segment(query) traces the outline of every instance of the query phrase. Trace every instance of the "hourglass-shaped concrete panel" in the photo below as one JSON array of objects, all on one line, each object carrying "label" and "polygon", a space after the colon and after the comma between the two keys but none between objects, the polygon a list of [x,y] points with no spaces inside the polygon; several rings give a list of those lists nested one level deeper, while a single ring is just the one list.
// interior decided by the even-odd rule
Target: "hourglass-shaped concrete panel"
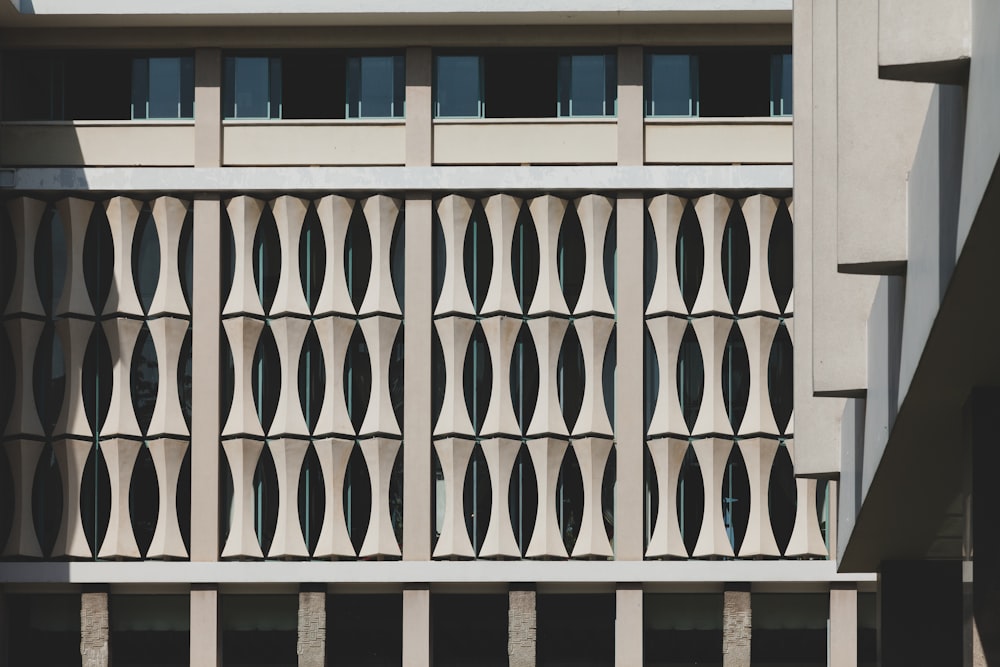
[{"label": "hourglass-shaped concrete panel", "polygon": [[393,468],[401,444],[399,440],[387,438],[371,438],[360,442],[360,447],[369,471],[371,486],[371,509],[368,529],[359,553],[359,557],[386,556],[398,557],[402,554],[393,529],[389,499],[390,480]]},{"label": "hourglass-shaped concrete panel", "polygon": [[337,316],[331,316],[313,320],[319,339],[324,360],[326,382],[319,415],[314,430],[314,434],[331,434],[354,435],[354,429],[348,412],[344,388],[344,374],[346,354],[355,325],[353,320]]},{"label": "hourglass-shaped concrete panel", "polygon": [[522,199],[504,194],[496,194],[482,201],[491,236],[493,261],[489,286],[486,296],[480,309],[481,313],[502,313],[521,314],[521,307],[515,287],[511,261],[512,257],[514,234],[522,204]]},{"label": "hourglass-shaped concrete panel", "polygon": [[[669,313],[683,314],[687,312],[679,282],[677,272],[674,268],[677,255],[677,242],[681,219],[688,201],[674,195],[664,194],[650,199],[647,208],[651,220],[656,247],[656,263],[654,280],[650,298],[646,311],[647,316]],[[625,261],[633,261],[624,257]]]},{"label": "hourglass-shaped concrete panel", "polygon": [[400,429],[394,412],[390,395],[389,370],[392,350],[400,324],[399,320],[388,317],[377,316],[361,319],[360,324],[369,352],[372,388],[369,402],[363,423],[359,431],[360,435],[379,434],[400,435]]},{"label": "hourglass-shaped concrete panel", "polygon": [[281,253],[281,259],[277,289],[271,306],[269,315],[273,317],[283,314],[294,314],[305,315],[309,313],[309,306],[306,300],[300,276],[299,257],[299,244],[308,202],[299,198],[285,195],[277,198],[270,204],[277,229]]},{"label": "hourglass-shaped concrete panel", "polygon": [[92,201],[71,197],[57,201],[55,206],[65,234],[68,266],[66,272],[65,281],[55,313],[62,316],[71,315],[92,316],[94,313],[84,278],[83,255],[86,235],[94,205]]},{"label": "hourglass-shaped concrete panel", "polygon": [[576,320],[574,324],[580,342],[585,368],[585,380],[583,396],[580,412],[573,429],[573,436],[589,434],[612,436],[612,429],[605,402],[603,375],[604,362],[609,340],[615,325],[613,320],[602,317],[585,317]]},{"label": "hourglass-shaped concrete panel", "polygon": [[14,318],[6,321],[4,325],[12,353],[13,367],[12,377],[6,380],[14,385],[9,415],[4,430],[4,435],[20,435],[43,436],[43,430],[35,402],[34,379],[34,367],[37,354],[39,341],[43,328],[43,323],[33,319]]},{"label": "hourglass-shaped concrete panel", "polygon": [[174,197],[159,197],[152,203],[152,214],[158,237],[160,250],[160,273],[156,288],[149,309],[149,315],[164,314],[168,313],[184,316],[190,315],[180,279],[179,261],[181,232],[188,210],[188,204]]},{"label": "hourglass-shaped concrete panel", "polygon": [[10,468],[14,503],[11,519],[11,525],[6,544],[1,555],[5,557],[13,556],[39,558],[43,555],[35,532],[32,507],[34,479],[39,459],[44,445],[40,441],[18,439],[4,442],[3,446]]},{"label": "hourglass-shaped concrete panel", "polygon": [[576,199],[574,203],[583,231],[586,256],[585,268],[580,296],[574,310],[576,314],[592,313],[610,315],[614,315],[614,307],[605,277],[604,260],[604,250],[609,223],[614,210],[614,201],[608,197],[592,194]]},{"label": "hourglass-shaped concrete panel", "polygon": [[569,435],[560,404],[558,392],[558,363],[564,337],[569,324],[567,320],[547,317],[529,321],[529,326],[538,356],[539,372],[538,401],[527,432],[528,436],[543,435]]},{"label": "hourglass-shaped concrete panel", "polygon": [[433,558],[473,558],[475,554],[466,527],[464,512],[464,486],[468,464],[474,447],[474,441],[460,438],[448,438],[434,441],[434,447],[441,465],[445,489],[444,496],[445,506],[443,526],[433,553]]},{"label": "hourglass-shaped concrete panel", "polygon": [[744,219],[747,225],[750,247],[750,269],[745,294],[739,309],[740,314],[763,312],[776,314],[781,313],[775,298],[769,269],[768,256],[769,243],[778,201],[766,195],[754,195],[743,200],[741,207]]},{"label": "hourglass-shaped concrete panel", "polygon": [[46,208],[45,202],[25,197],[18,197],[7,203],[15,248],[16,266],[14,271],[10,295],[5,310],[5,314],[22,314],[42,316],[44,312],[35,278],[35,249],[39,227]]},{"label": "hourglass-shaped concrete panel", "polygon": [[732,310],[724,283],[722,269],[722,252],[724,233],[732,205],[732,200],[716,194],[711,194],[699,198],[695,204],[696,213],[700,224],[704,243],[704,272],[700,288],[692,310],[692,314],[720,313],[731,314]]},{"label": "hourglass-shaped concrete panel", "polygon": [[705,497],[702,523],[697,542],[692,553],[692,557],[734,557],[733,549],[726,531],[722,508],[721,495],[726,468],[734,443],[729,439],[708,438],[696,441],[692,444],[703,476]]},{"label": "hourglass-shaped concrete panel", "polygon": [[469,293],[464,270],[464,242],[475,200],[456,195],[448,195],[437,202],[436,210],[442,227],[445,250],[443,285],[442,290],[434,311],[435,315],[454,313],[474,315],[475,311]]},{"label": "hourglass-shaped concrete panel", "polygon": [[138,559],[140,554],[132,526],[129,504],[131,482],[137,456],[142,445],[139,441],[119,438],[112,438],[100,442],[100,449],[105,461],[110,481],[111,491],[111,504],[110,519],[104,539],[99,550],[99,558],[122,559]]},{"label": "hourglass-shaped concrete panel", "polygon": [[305,558],[309,556],[300,525],[298,496],[299,482],[303,462],[310,442],[304,440],[283,438],[268,440],[268,447],[274,461],[278,487],[278,508],[275,532],[268,553],[268,558]]},{"label": "hourglass-shaped concrete panel", "polygon": [[230,513],[230,528],[222,553],[222,558],[262,558],[263,554],[254,527],[254,498],[253,479],[263,446],[262,441],[241,438],[223,441],[222,445],[229,467],[233,484],[233,495]]},{"label": "hourglass-shaped concrete panel", "polygon": [[455,434],[473,436],[474,432],[465,398],[463,380],[466,353],[475,324],[474,320],[457,317],[448,317],[435,320],[434,324],[440,340],[445,364],[445,389],[441,411],[433,432],[434,436]]},{"label": "hourglass-shaped concrete panel", "polygon": [[76,439],[60,439],[53,442],[53,448],[63,486],[62,490],[63,504],[61,520],[52,553],[52,558],[92,558],[92,552],[87,540],[82,522],[80,496],[83,475],[87,460],[93,447],[92,442]]},{"label": "hourglass-shaped concrete panel", "polygon": [[[793,409],[785,426],[783,434],[791,436],[795,432],[794,428],[795,414]],[[794,346],[794,318],[786,318],[783,322],[788,334],[789,338]]]},{"label": "hourglass-shaped concrete panel", "polygon": [[135,285],[132,267],[132,254],[137,222],[142,206],[142,202],[126,197],[118,196],[106,201],[105,207],[114,249],[112,282],[109,295],[104,307],[104,314],[117,314],[141,317],[143,313]]},{"label": "hourglass-shaped concrete panel", "polygon": [[[117,318],[104,321],[103,326],[111,353],[112,367],[112,392],[107,414],[102,426],[101,436],[116,435],[138,437],[142,435],[137,420],[132,399],[131,376],[133,352],[142,327],[142,321],[125,318]],[[160,386],[159,391],[165,390]]]},{"label": "hourglass-shaped concrete panel", "polygon": [[[796,514],[791,536],[784,554],[785,557],[814,558],[828,558],[828,552],[819,523],[816,500],[817,480],[813,478],[796,477]],[[794,443],[791,439],[785,442],[794,467]]]},{"label": "hourglass-shaped concrete panel", "polygon": [[491,506],[490,521],[479,554],[480,558],[519,558],[521,554],[512,527],[509,509],[509,490],[513,468],[521,446],[521,441],[507,438],[493,438],[480,441],[491,482]]},{"label": "hourglass-shaped concrete panel", "polygon": [[536,475],[537,485],[537,505],[534,529],[525,556],[529,558],[545,557],[560,558],[568,557],[559,524],[556,509],[556,491],[559,474],[568,444],[565,440],[553,438],[543,438],[528,441],[527,446]]},{"label": "hourglass-shaped concrete panel", "polygon": [[672,433],[685,435],[689,433],[681,405],[676,380],[680,345],[688,325],[687,320],[668,316],[651,319],[646,322],[657,358],[659,373],[659,383],[655,406],[648,430],[650,436]]},{"label": "hourglass-shaped concrete panel", "polygon": [[480,435],[520,435],[520,429],[514,409],[510,388],[510,375],[514,349],[521,326],[521,319],[501,315],[482,319],[481,325],[488,348],[492,367],[492,385],[489,404],[480,428]]},{"label": "hourglass-shaped concrete panel", "polygon": [[771,473],[778,446],[777,440],[762,438],[739,440],[738,445],[746,467],[750,486],[750,506],[747,530],[740,548],[739,557],[776,557],[780,556],[771,524],[769,508],[769,492]]},{"label": "hourglass-shaped concrete panel", "polygon": [[254,278],[252,254],[255,237],[265,202],[255,198],[246,196],[238,196],[226,201],[226,209],[232,229],[234,244],[233,249],[234,273],[232,285],[222,315],[245,314],[263,316],[263,310]]},{"label": "hourglass-shaped concrete panel", "polygon": [[[793,288],[783,311],[787,314],[791,314],[794,313],[794,290]],[[794,222],[794,206],[793,199],[791,197],[784,199],[790,219]]]},{"label": "hourglass-shaped concrete panel", "polygon": [[745,342],[750,366],[750,387],[748,404],[739,429],[740,435],[760,433],[778,435],[778,430],[771,406],[768,383],[768,369],[771,350],[777,329],[779,325],[778,320],[768,317],[753,317],[737,321]]},{"label": "hourglass-shaped concrete panel", "polygon": [[657,508],[657,519],[645,554],[647,558],[688,558],[680,527],[676,502],[680,470],[690,443],[685,439],[673,438],[657,438],[649,440],[647,444],[654,467],[658,489]]},{"label": "hourglass-shaped concrete panel", "polygon": [[177,378],[177,371],[180,359],[180,351],[189,327],[188,320],[166,317],[146,321],[157,354],[159,385],[154,409],[147,432],[150,437],[162,435],[189,435],[181,406]]},{"label": "hourglass-shaped concrete panel", "polygon": [[283,317],[270,320],[270,327],[279,354],[280,377],[270,381],[278,381],[280,389],[278,401],[274,416],[269,428],[268,435],[274,437],[285,435],[295,435],[304,436],[308,435],[308,428],[299,395],[298,369],[301,352],[309,326],[308,320],[291,317]]},{"label": "hourglass-shaped concrete panel", "polygon": [[602,498],[603,482],[608,459],[613,445],[612,440],[604,438],[584,438],[571,442],[579,463],[584,487],[584,503],[582,520],[578,537],[571,554],[575,558],[612,557],[613,553],[604,524]]},{"label": "hourglass-shaped concrete panel", "polygon": [[568,201],[549,195],[544,195],[530,200],[529,207],[537,233],[539,249],[539,272],[537,286],[528,313],[532,315],[546,314],[569,315],[569,310],[560,283],[558,268],[558,241]]},{"label": "hourglass-shaped concrete panel", "polygon": [[222,431],[222,436],[247,435],[263,437],[264,433],[253,399],[253,362],[257,345],[263,328],[263,322],[254,318],[239,317],[223,320],[223,325],[231,351],[233,362],[233,381],[234,393],[228,416]]},{"label": "hourglass-shaped concrete panel", "polygon": [[376,195],[364,200],[362,206],[371,240],[372,270],[365,296],[359,309],[360,314],[381,313],[400,316],[401,310],[393,286],[391,270],[391,245],[400,209],[400,200],[383,195]]},{"label": "hourglass-shaped concrete panel", "polygon": [[346,469],[354,446],[353,440],[326,438],[315,440],[313,443],[320,465],[324,482],[325,508],[323,523],[314,552],[314,558],[354,557],[355,553],[347,528],[343,500]]},{"label": "hourglass-shaped concrete panel", "polygon": [[344,314],[354,314],[354,309],[347,286],[344,262],[346,234],[355,204],[355,200],[336,195],[328,195],[315,202],[316,211],[322,226],[326,255],[327,266],[315,308],[315,314],[339,313]]},{"label": "hourglass-shaped concrete panel", "polygon": [[732,428],[723,396],[722,377],[722,363],[726,345],[733,325],[732,320],[716,317],[694,319],[693,325],[702,354],[706,386],[703,394],[701,407],[692,433],[698,435],[711,433],[732,435]]},{"label": "hourglass-shaped concrete panel", "polygon": [[146,557],[150,559],[182,559],[188,556],[180,529],[177,511],[177,491],[181,468],[188,448],[188,441],[169,438],[156,438],[148,441],[148,446],[157,476],[159,501],[157,523]]},{"label": "hourglass-shaped concrete panel", "polygon": [[93,434],[87,416],[83,398],[83,364],[86,350],[94,325],[89,321],[77,319],[63,319],[55,323],[55,330],[58,335],[64,351],[66,378],[64,388],[64,397],[61,410],[53,432],[54,436],[70,435],[88,438]]}]

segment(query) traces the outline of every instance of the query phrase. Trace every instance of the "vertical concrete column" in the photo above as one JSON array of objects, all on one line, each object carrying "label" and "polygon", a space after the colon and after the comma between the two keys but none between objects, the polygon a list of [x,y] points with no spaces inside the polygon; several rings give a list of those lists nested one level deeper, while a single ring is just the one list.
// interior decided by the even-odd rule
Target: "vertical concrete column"
[{"label": "vertical concrete column", "polygon": [[326,590],[321,586],[316,587],[303,585],[299,593],[297,654],[299,667],[325,667],[326,639]]},{"label": "vertical concrete column", "polygon": [[642,583],[630,583],[628,584],[618,584],[616,591],[615,648],[615,667],[631,667],[644,664],[644,651],[643,594]]},{"label": "vertical concrete column", "polygon": [[509,590],[508,627],[508,647],[509,667],[535,667],[537,651],[537,622],[536,591],[533,586],[514,586]]},{"label": "vertical concrete column", "polygon": [[1000,463],[1000,450],[995,425],[997,411],[1000,407],[1000,388],[975,388],[966,406],[964,418],[971,449],[971,525],[970,529],[972,552],[971,572],[962,579],[971,579],[972,615],[968,622],[966,652],[974,657],[978,651],[987,664],[1000,664],[1000,538],[995,527],[997,513],[1000,509],[1000,501],[995,488],[995,471]]},{"label": "vertical concrete column", "polygon": [[431,49],[427,47],[411,47],[406,50],[405,76],[406,80],[405,122],[406,130],[406,166],[430,166],[432,162],[432,74],[433,70]]},{"label": "vertical concrete column", "polygon": [[723,617],[723,667],[750,667],[751,651],[752,617],[750,584],[727,584],[724,594]]},{"label": "vertical concrete column", "polygon": [[192,667],[218,667],[221,663],[221,634],[219,629],[220,611],[218,586],[214,584],[192,584],[190,594],[190,663]]},{"label": "vertical concrete column", "polygon": [[405,277],[404,338],[403,489],[403,537],[402,554],[404,560],[429,560],[431,556],[431,402],[431,346],[432,314],[431,293],[432,213],[430,196],[423,194],[408,197],[405,210]]},{"label": "vertical concrete column", "polygon": [[624,166],[635,166],[644,164],[644,140],[643,51],[641,46],[620,46],[617,53],[618,71],[618,107],[617,111],[618,143],[618,164]]},{"label": "vertical concrete column", "polygon": [[858,654],[858,638],[857,634],[858,620],[857,613],[858,605],[857,586],[853,583],[833,583],[830,588],[829,635],[829,664],[833,667],[856,667]]},{"label": "vertical concrete column", "polygon": [[412,584],[403,589],[403,667],[431,667],[431,628],[430,605],[430,592],[428,584]]},{"label": "vertical concrete column", "polygon": [[216,48],[202,48],[195,51],[195,167],[217,167],[222,165],[222,120],[221,99],[222,77],[222,59],[221,50]]},{"label": "vertical concrete column", "polygon": [[194,202],[193,247],[194,275],[200,276],[193,290],[192,327],[192,417],[191,440],[191,523],[190,552],[192,561],[213,562],[219,559],[219,466],[220,432],[219,413],[220,321],[221,305],[220,282],[220,201],[200,198]]},{"label": "vertical concrete column", "polygon": [[623,194],[619,196],[617,207],[617,262],[616,293],[617,365],[615,376],[615,422],[617,457],[617,482],[615,492],[615,557],[619,560],[642,560],[644,555],[644,464],[643,382],[636,380],[643,377],[644,322],[643,301],[643,263],[634,259],[643,257],[644,215],[644,198],[639,194]]},{"label": "vertical concrete column", "polygon": [[109,667],[110,663],[109,654],[109,637],[108,596],[107,589],[89,590],[85,589],[81,596],[81,634],[80,649],[82,661],[82,667]]}]

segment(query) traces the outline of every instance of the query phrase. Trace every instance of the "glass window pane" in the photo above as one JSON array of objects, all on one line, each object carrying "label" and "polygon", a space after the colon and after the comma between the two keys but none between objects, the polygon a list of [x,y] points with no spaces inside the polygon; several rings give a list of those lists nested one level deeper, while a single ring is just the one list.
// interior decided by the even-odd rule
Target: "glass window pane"
[{"label": "glass window pane", "polygon": [[393,98],[394,58],[390,56],[372,56],[361,58],[360,75],[360,92],[359,115],[363,117],[391,117],[393,113]]},{"label": "glass window pane", "polygon": [[793,112],[793,105],[792,82],[793,78],[792,65],[793,62],[791,54],[783,54],[782,57],[781,79],[782,115],[791,115]]},{"label": "glass window pane", "polygon": [[478,56],[438,56],[437,61],[437,77],[436,88],[438,117],[481,117],[480,101],[481,84],[480,79],[480,60]]},{"label": "glass window pane", "polygon": [[194,59],[191,57],[180,57],[181,74],[180,85],[181,85],[180,96],[181,103],[180,118],[193,119],[194,115]]},{"label": "glass window pane", "polygon": [[143,58],[133,58],[132,81],[132,119],[142,119],[146,118],[146,105],[148,97],[148,64],[147,59]]},{"label": "glass window pane", "polygon": [[691,55],[657,54],[649,58],[649,82],[647,114],[653,116],[695,116],[695,101],[691,62]]},{"label": "glass window pane", "polygon": [[265,118],[269,117],[268,108],[269,78],[269,63],[267,57],[240,57],[235,59],[234,88],[235,101],[234,118]]},{"label": "glass window pane", "polygon": [[181,68],[180,58],[149,58],[149,97],[148,118],[178,118],[180,114]]},{"label": "glass window pane", "polygon": [[570,76],[570,116],[601,116],[606,114],[605,101],[605,55],[578,55],[572,56]]}]

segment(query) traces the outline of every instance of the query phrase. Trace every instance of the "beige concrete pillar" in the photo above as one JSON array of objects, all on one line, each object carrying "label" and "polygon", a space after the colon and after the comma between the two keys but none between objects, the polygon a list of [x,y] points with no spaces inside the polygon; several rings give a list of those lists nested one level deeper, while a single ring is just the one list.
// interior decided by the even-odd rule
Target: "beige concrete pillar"
[{"label": "beige concrete pillar", "polygon": [[326,593],[323,586],[314,587],[308,586],[302,586],[299,593],[297,654],[299,667],[324,667],[326,650]]},{"label": "beige concrete pillar", "polygon": [[81,596],[81,634],[80,647],[82,667],[109,667],[110,663],[109,654],[109,639],[108,594],[106,588],[96,590],[85,590]]},{"label": "beige concrete pillar", "polygon": [[197,275],[210,278],[196,281],[192,296],[192,417],[191,440],[191,521],[190,552],[192,561],[213,562],[219,559],[219,439],[220,431],[219,410],[220,324],[221,300],[219,280],[220,264],[220,203],[209,198],[194,201],[193,260]]},{"label": "beige concrete pillar", "polygon": [[406,50],[406,83],[405,100],[406,152],[406,166],[429,166],[432,162],[432,74],[433,70],[431,49],[427,47],[411,47]]},{"label": "beige concrete pillar", "polygon": [[750,667],[751,651],[752,617],[750,584],[727,584],[724,594],[723,619],[723,667]]},{"label": "beige concrete pillar", "polygon": [[430,195],[417,195],[407,199],[405,211],[405,315],[404,340],[403,491],[403,536],[402,555],[404,560],[429,560],[431,556],[431,507],[430,503],[431,467],[431,333],[432,329],[431,276],[432,209]]},{"label": "beige concrete pillar", "polygon": [[858,603],[857,586],[853,583],[833,583],[830,588],[829,635],[829,663],[831,667],[856,667],[858,655],[858,619],[857,615]]},{"label": "beige concrete pillar", "polygon": [[617,58],[618,64],[618,164],[625,166],[643,165],[644,161],[644,109],[643,86],[643,49],[639,46],[620,46],[618,50]]},{"label": "beige concrete pillar", "polygon": [[222,57],[220,49],[202,48],[195,51],[195,167],[217,167],[222,165],[222,127],[221,122]]},{"label": "beige concrete pillar", "polygon": [[643,616],[643,591],[641,583],[619,584],[616,590],[615,649],[615,667],[631,667],[644,664],[644,650],[643,635],[644,631]]},{"label": "beige concrete pillar", "polygon": [[624,194],[619,197],[617,207],[617,269],[616,286],[617,366],[615,376],[615,413],[617,481],[615,491],[615,522],[614,543],[616,560],[642,560],[644,553],[644,481],[643,450],[644,446],[643,391],[643,368],[644,325],[643,320],[643,289],[636,288],[643,285],[643,262],[631,260],[643,257],[644,213],[644,198],[637,194]]},{"label": "beige concrete pillar", "polygon": [[512,588],[509,592],[508,625],[508,647],[509,667],[535,667],[537,651],[537,620],[536,591],[532,588]]},{"label": "beige concrete pillar", "polygon": [[431,667],[431,628],[430,605],[430,592],[428,584],[412,584],[403,589],[403,667]]},{"label": "beige concrete pillar", "polygon": [[217,667],[222,664],[221,657],[221,634],[219,629],[220,605],[218,586],[214,584],[192,584],[190,595],[190,667]]}]

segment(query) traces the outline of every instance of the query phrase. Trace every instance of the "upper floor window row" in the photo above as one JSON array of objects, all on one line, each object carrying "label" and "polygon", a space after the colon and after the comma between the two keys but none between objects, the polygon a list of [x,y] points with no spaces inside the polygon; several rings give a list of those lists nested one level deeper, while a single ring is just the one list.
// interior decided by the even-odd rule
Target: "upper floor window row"
[{"label": "upper floor window row", "polygon": [[743,117],[790,116],[793,110],[792,89],[792,53],[752,49],[704,50],[700,53],[658,52],[647,53],[645,65],[645,113],[647,117]]},{"label": "upper floor window row", "polygon": [[546,51],[509,50],[476,54],[439,54],[434,60],[434,116],[440,118],[535,118],[558,117],[614,117],[617,112],[617,68],[615,55],[611,53],[577,53],[569,54]]}]

